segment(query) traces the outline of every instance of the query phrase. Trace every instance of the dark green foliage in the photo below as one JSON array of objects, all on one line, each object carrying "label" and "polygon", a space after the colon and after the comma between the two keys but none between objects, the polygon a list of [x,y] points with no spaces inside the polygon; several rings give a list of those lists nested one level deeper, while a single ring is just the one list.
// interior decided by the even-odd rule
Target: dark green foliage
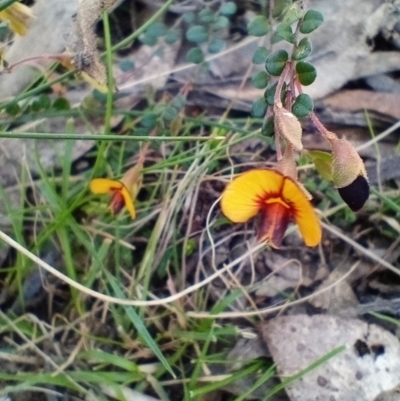
[{"label": "dark green foliage", "polygon": [[309,38],[305,37],[298,44],[293,52],[292,57],[292,59],[297,61],[300,60],[304,59],[309,56],[312,50],[312,46],[311,42]]},{"label": "dark green foliage", "polygon": [[247,30],[248,28],[248,33],[249,35],[258,37],[266,35],[269,31],[270,29],[270,25],[267,18],[264,16],[258,16],[252,20],[248,25]]},{"label": "dark green foliage", "polygon": [[322,24],[324,20],[323,15],[319,12],[315,10],[308,10],[304,16],[300,24],[300,32],[304,34],[308,34],[315,30],[316,29]]},{"label": "dark green foliage", "polygon": [[296,99],[292,107],[292,113],[299,118],[307,117],[313,110],[314,106],[314,105],[313,101],[309,95],[305,94],[300,94]]},{"label": "dark green foliage", "polygon": [[265,113],[266,113],[267,105],[264,99],[265,98],[261,98],[257,100],[253,103],[253,104],[251,112],[254,118],[260,118],[264,117]]},{"label": "dark green foliage", "polygon": [[312,84],[315,80],[317,75],[315,67],[309,63],[304,61],[301,61],[296,64],[296,72],[297,72],[300,83],[305,86]]},{"label": "dark green foliage", "polygon": [[272,75],[275,76],[279,76],[282,72],[285,67],[287,61],[288,61],[289,57],[288,53],[284,50],[277,50],[269,55],[266,60],[265,67],[267,72]]}]

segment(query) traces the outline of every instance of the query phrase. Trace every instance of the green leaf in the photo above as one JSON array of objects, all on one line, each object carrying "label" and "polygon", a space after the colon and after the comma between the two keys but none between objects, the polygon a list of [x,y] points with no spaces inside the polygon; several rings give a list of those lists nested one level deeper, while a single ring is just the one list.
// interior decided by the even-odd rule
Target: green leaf
[{"label": "green leaf", "polygon": [[144,34],[139,37],[141,38],[139,38],[142,43],[149,46],[154,46],[156,45],[158,40],[158,36],[152,34],[148,32],[145,32]]},{"label": "green leaf", "polygon": [[135,66],[134,62],[128,59],[123,59],[118,63],[119,67],[122,72],[126,72],[134,70]]},{"label": "green leaf", "polygon": [[171,106],[172,106],[178,109],[181,109],[185,107],[187,102],[186,98],[184,95],[178,94],[171,102]]},{"label": "green leaf", "polygon": [[252,20],[248,25],[247,30],[248,28],[248,34],[254,36],[258,37],[266,35],[269,31],[270,29],[270,25],[267,18],[264,16],[258,16]]},{"label": "green leaf", "polygon": [[201,25],[196,25],[190,28],[189,28],[187,32],[186,33],[186,37],[189,41],[194,43],[199,44],[206,42],[208,39],[208,33],[205,27]]},{"label": "green leaf", "polygon": [[267,104],[267,105],[272,106],[274,105],[274,100],[277,84],[277,82],[273,84],[268,86],[266,89],[264,93],[264,98]]},{"label": "green leaf", "polygon": [[272,137],[274,134],[274,119],[273,117],[269,117],[264,124],[262,128],[261,132],[263,136]]},{"label": "green leaf", "polygon": [[307,38],[302,38],[294,50],[292,54],[292,60],[301,60],[309,56],[312,50],[311,40]]},{"label": "green leaf", "polygon": [[292,112],[296,117],[301,118],[306,117],[313,111],[314,105],[313,101],[309,95],[305,94],[300,94],[296,99],[292,106]]},{"label": "green leaf", "polygon": [[184,13],[183,16],[183,20],[188,24],[193,24],[196,18],[196,16],[194,12],[190,11],[191,12]]},{"label": "green leaf", "polygon": [[197,47],[192,49],[187,53],[186,57],[186,61],[191,62],[195,64],[199,64],[203,62],[204,60],[204,55],[201,49]]},{"label": "green leaf", "polygon": [[176,108],[171,106],[167,106],[164,111],[163,115],[161,116],[167,121],[171,121],[175,119],[177,117],[178,113],[177,109]]},{"label": "green leaf", "polygon": [[304,61],[299,61],[296,65],[296,70],[300,83],[305,86],[312,84],[315,80],[317,75],[315,67],[309,63]]},{"label": "green leaf", "polygon": [[225,42],[224,40],[219,38],[214,38],[208,45],[208,49],[209,53],[214,54],[219,53],[225,46]]},{"label": "green leaf", "polygon": [[275,4],[274,8],[272,12],[272,16],[275,18],[276,18],[282,15],[292,4],[293,3],[292,0],[278,0],[280,1],[276,1]]},{"label": "green leaf", "polygon": [[150,113],[143,116],[140,122],[141,126],[150,130],[154,128],[156,126],[158,117],[157,114],[153,113]]},{"label": "green leaf", "polygon": [[292,30],[291,26],[283,23],[280,23],[276,28],[272,39],[272,43],[276,43],[283,39],[292,44],[294,44],[295,40],[295,37]]},{"label": "green leaf", "polygon": [[6,111],[10,116],[15,116],[20,113],[21,109],[18,103],[16,102],[14,103],[12,103],[7,106]]},{"label": "green leaf", "polygon": [[318,150],[308,150],[307,153],[310,157],[314,163],[317,170],[323,179],[330,181],[333,181],[332,174],[332,154],[330,153]]},{"label": "green leaf", "polygon": [[252,62],[255,64],[264,64],[269,53],[269,51],[265,48],[267,47],[258,47],[254,54],[253,55]]},{"label": "green leaf", "polygon": [[164,36],[166,33],[167,29],[165,25],[161,22],[156,22],[149,26],[149,27],[146,32],[146,33],[157,37]]},{"label": "green leaf", "polygon": [[229,24],[229,20],[227,17],[223,16],[219,16],[216,20],[212,25],[212,29],[215,31],[226,28]]},{"label": "green leaf", "polygon": [[50,95],[45,94],[41,94],[38,98],[38,102],[41,109],[46,110],[47,110],[50,108],[51,104],[51,100],[49,96]]},{"label": "green leaf", "polygon": [[64,98],[58,98],[53,102],[52,107],[53,109],[59,111],[63,111],[70,110],[70,104],[68,100]]},{"label": "green leaf", "polygon": [[178,41],[180,37],[180,34],[178,30],[171,28],[173,29],[169,29],[165,36],[165,39],[164,39],[167,44],[172,44]]},{"label": "green leaf", "polygon": [[230,16],[236,13],[237,9],[236,3],[231,1],[230,1],[221,5],[221,6],[219,10],[220,14],[227,16]]},{"label": "green leaf", "polygon": [[282,72],[289,58],[289,57],[288,53],[284,50],[277,50],[269,55],[266,60],[265,67],[266,71],[270,74],[274,76],[279,76]]},{"label": "green leaf", "polygon": [[253,86],[258,89],[264,89],[268,84],[269,79],[269,75],[264,71],[260,71],[254,75],[253,76],[251,80]]},{"label": "green leaf", "polygon": [[265,114],[267,109],[267,105],[264,99],[265,98],[260,98],[253,103],[251,112],[254,118],[263,118]]},{"label": "green leaf", "polygon": [[307,11],[302,20],[300,24],[300,29],[299,27],[300,32],[304,34],[308,34],[315,30],[316,29],[323,23],[324,19],[323,15],[318,11],[312,9]]},{"label": "green leaf", "polygon": [[206,9],[201,10],[199,14],[199,17],[200,21],[206,24],[213,22],[215,16],[214,12],[210,9],[208,8],[204,8]]},{"label": "green leaf", "polygon": [[283,20],[282,22],[288,25],[291,25],[299,20],[303,17],[304,13],[303,11],[297,3],[293,4],[285,11]]},{"label": "green leaf", "polygon": [[309,38],[306,37],[302,39],[294,50],[292,55],[292,59],[298,61],[296,60],[301,60],[309,56],[312,50],[312,46],[311,42]]}]

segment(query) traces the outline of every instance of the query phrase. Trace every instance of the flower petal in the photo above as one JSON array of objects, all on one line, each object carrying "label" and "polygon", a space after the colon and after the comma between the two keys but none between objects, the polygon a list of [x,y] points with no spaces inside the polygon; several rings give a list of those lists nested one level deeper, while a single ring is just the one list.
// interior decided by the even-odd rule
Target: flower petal
[{"label": "flower petal", "polygon": [[315,246],[319,244],[322,236],[322,232],[319,220],[311,204],[298,184],[288,177],[285,178],[282,194],[283,200],[290,205],[293,217],[299,227],[300,232],[307,246]]},{"label": "flower petal", "polygon": [[289,223],[290,217],[290,208],[284,205],[280,202],[273,202],[275,203],[270,203],[265,206],[262,211],[262,218],[258,236],[261,241],[265,241],[275,248],[279,248],[281,246],[283,238]]},{"label": "flower petal", "polygon": [[122,195],[124,199],[126,209],[127,209],[130,214],[132,219],[135,219],[136,215],[136,213],[132,197],[131,195],[125,186],[123,185],[120,192]]},{"label": "flower petal", "polygon": [[125,186],[119,181],[113,180],[105,178],[97,178],[90,181],[90,189],[92,193],[97,194],[104,194],[109,193],[116,190],[120,190]]},{"label": "flower petal", "polygon": [[266,199],[271,196],[275,196],[280,193],[284,180],[284,176],[276,171],[267,169],[263,170],[259,169],[246,172],[233,180],[230,184],[228,184],[222,195],[221,202],[221,209],[224,215],[234,222],[238,223],[245,222],[256,215],[265,203]]}]

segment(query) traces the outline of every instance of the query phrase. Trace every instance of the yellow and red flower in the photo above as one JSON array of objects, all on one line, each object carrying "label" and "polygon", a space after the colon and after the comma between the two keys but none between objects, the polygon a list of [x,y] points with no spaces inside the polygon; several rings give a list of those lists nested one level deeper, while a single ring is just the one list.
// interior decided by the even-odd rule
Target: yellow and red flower
[{"label": "yellow and red flower", "polygon": [[261,215],[261,223],[259,229],[259,240],[268,242],[273,247],[278,248],[281,244],[289,222],[294,219],[307,246],[317,246],[321,240],[322,233],[318,218],[309,200],[305,190],[293,179],[275,170],[269,169],[255,169],[244,173],[232,181],[223,192],[221,202],[221,208],[224,215],[234,222],[243,223],[259,214]]},{"label": "yellow and red flower", "polygon": [[141,186],[141,170],[143,166],[141,163],[129,169],[120,180],[114,180],[106,178],[97,178],[90,181],[90,191],[95,194],[111,194],[111,200],[109,204],[109,209],[114,214],[118,214],[125,206],[133,220],[136,216],[136,212],[134,204],[134,200]]}]

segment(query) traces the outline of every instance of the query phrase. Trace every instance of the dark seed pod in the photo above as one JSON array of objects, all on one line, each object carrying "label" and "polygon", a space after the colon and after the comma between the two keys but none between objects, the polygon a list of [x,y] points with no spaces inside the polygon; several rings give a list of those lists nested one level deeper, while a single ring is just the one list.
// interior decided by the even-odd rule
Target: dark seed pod
[{"label": "dark seed pod", "polygon": [[370,191],[369,184],[367,180],[363,175],[359,175],[352,183],[344,187],[337,189],[340,195],[344,201],[350,208],[351,210],[355,212],[359,210],[363,207],[369,196]]}]

